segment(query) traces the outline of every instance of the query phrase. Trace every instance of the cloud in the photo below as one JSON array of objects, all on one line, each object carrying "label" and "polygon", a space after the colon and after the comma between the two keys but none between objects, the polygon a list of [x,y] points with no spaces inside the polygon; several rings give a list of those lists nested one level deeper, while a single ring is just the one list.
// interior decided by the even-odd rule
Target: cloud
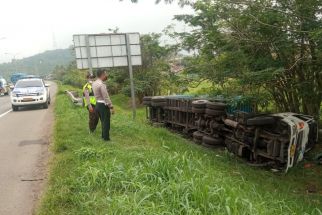
[{"label": "cloud", "polygon": [[172,19],[174,14],[190,13],[191,11],[186,8],[183,9],[175,4],[170,5],[162,4],[155,5],[153,0],[142,0],[136,4],[131,3],[130,0],[125,0],[121,2],[117,0],[19,0],[1,0],[0,21],[0,37],[6,37],[6,40],[0,40],[0,62],[11,60],[12,56],[3,54],[6,52],[17,54],[17,58],[26,57],[53,48],[53,33],[58,47],[59,48],[65,48],[72,44],[72,35],[80,33],[100,33],[107,32],[109,28],[119,27],[121,32],[138,32],[143,33],[156,32],[160,32],[168,25],[173,22]]}]

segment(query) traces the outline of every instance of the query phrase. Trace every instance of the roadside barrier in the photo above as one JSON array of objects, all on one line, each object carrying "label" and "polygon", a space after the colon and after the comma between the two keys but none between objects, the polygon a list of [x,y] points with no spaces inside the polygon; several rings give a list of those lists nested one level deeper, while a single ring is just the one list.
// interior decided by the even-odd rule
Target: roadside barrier
[{"label": "roadside barrier", "polygon": [[67,90],[65,91],[66,93],[69,97],[73,103],[74,104],[80,106],[84,105],[83,104],[83,100],[80,96],[79,98],[79,93],[75,91],[69,91]]}]

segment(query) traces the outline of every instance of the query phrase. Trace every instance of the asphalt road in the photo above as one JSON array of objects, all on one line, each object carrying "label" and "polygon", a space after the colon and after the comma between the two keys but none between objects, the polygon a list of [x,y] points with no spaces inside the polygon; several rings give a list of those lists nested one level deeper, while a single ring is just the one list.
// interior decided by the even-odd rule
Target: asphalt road
[{"label": "asphalt road", "polygon": [[0,97],[0,215],[25,215],[32,214],[46,179],[46,170],[49,153],[48,147],[50,140],[54,118],[53,111],[53,105],[55,98],[57,87],[53,82],[50,87],[52,102],[49,109],[33,108],[23,109],[17,112],[8,112],[11,108],[10,100],[8,96]]},{"label": "asphalt road", "polygon": [[0,96],[0,115],[6,112],[11,109],[10,98],[9,96]]}]

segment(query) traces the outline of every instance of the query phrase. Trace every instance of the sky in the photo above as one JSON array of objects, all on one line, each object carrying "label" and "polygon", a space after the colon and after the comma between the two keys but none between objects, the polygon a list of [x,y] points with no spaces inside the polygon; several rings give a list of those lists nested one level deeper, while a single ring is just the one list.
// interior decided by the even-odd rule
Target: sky
[{"label": "sky", "polygon": [[[14,58],[19,59],[30,56],[48,50],[59,48],[66,48],[73,44],[72,35],[84,33],[108,33],[108,29],[120,28],[120,32],[138,32],[142,33],[160,32],[168,25],[176,22],[172,20],[174,15],[192,13],[191,9],[187,8],[181,8],[174,3],[170,5],[163,3],[156,5],[154,0],[141,0],[136,4],[131,3],[130,0],[124,0],[120,2],[119,0],[1,0],[0,5],[0,63],[7,62]],[[177,23],[176,28],[181,31],[185,29],[184,25]]]}]

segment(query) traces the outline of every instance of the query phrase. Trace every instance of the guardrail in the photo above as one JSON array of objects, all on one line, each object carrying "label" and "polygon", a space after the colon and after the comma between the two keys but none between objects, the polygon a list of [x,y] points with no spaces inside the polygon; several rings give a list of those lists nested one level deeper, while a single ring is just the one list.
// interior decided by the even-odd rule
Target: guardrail
[{"label": "guardrail", "polygon": [[79,93],[75,91],[69,91],[67,90],[65,91],[68,96],[69,96],[71,100],[75,105],[82,106],[83,104],[83,99],[79,97]]}]

